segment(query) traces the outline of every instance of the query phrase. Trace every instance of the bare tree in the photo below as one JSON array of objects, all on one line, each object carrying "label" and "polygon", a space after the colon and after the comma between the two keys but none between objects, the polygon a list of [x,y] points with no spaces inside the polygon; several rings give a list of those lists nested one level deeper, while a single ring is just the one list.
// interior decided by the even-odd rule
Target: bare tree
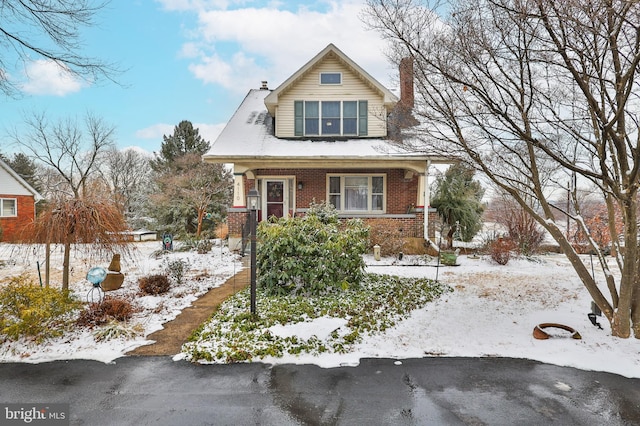
[{"label": "bare tree", "polygon": [[101,119],[91,114],[86,114],[84,122],[84,130],[76,119],[66,118],[53,123],[49,121],[44,113],[33,113],[26,121],[27,128],[24,134],[14,131],[11,136],[15,143],[29,153],[31,157],[46,166],[55,170],[62,181],[55,183],[57,187],[51,187],[44,189],[51,193],[64,193],[77,199],[87,195],[86,191],[88,182],[91,176],[97,172],[102,155],[114,146],[113,136],[115,131],[114,127],[107,124]]},{"label": "bare tree", "polygon": [[140,206],[142,198],[146,197],[150,191],[151,183],[151,172],[150,159],[140,152],[133,149],[119,150],[113,147],[107,153],[101,172],[103,178],[107,183],[113,195],[114,202],[121,206],[123,212],[127,217],[136,214],[134,209]]},{"label": "bare tree", "polygon": [[[640,3],[620,0],[567,0],[560,2],[544,0],[469,0],[452,2],[449,16],[442,21],[424,2],[412,0],[370,0],[363,19],[391,42],[391,56],[396,62],[402,57],[413,57],[417,92],[416,111],[422,123],[406,146],[461,158],[473,164],[516,201],[557,241],[595,302],[610,322],[613,335],[625,338],[633,334],[640,339],[640,286],[637,213],[640,159],[638,68],[640,57]],[[583,220],[577,194],[583,182],[597,187],[606,203],[610,234],[621,276],[618,282]],[[566,214],[582,228],[597,256],[606,281],[608,296],[601,290],[586,264],[573,248],[559,218]],[[564,212],[550,201],[564,190],[567,181],[571,181],[572,209]],[[615,222],[616,211],[622,215],[624,226],[622,244],[618,238]]]},{"label": "bare tree", "polygon": [[107,1],[81,0],[0,0],[0,45],[4,48],[0,53],[0,90],[9,96],[14,96],[18,91],[14,83],[9,79],[12,62],[25,65],[35,58],[39,58],[54,62],[64,71],[75,76],[92,80],[103,77],[113,81],[113,75],[119,71],[114,66],[93,58],[83,56],[80,52],[83,47],[80,40],[81,28],[94,26],[94,16],[107,5]]}]

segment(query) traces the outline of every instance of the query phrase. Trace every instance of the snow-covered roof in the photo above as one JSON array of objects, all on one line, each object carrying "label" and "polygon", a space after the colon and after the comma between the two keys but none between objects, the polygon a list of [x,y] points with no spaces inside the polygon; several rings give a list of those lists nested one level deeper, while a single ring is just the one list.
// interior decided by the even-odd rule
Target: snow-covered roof
[{"label": "snow-covered roof", "polygon": [[272,92],[267,89],[251,89],[248,94],[211,147],[210,151],[203,156],[204,160],[209,162],[230,163],[246,160],[339,160],[428,160],[433,158],[423,153],[411,152],[385,139],[362,138],[331,140],[315,140],[285,139],[274,137],[273,121],[265,106],[264,99]]}]

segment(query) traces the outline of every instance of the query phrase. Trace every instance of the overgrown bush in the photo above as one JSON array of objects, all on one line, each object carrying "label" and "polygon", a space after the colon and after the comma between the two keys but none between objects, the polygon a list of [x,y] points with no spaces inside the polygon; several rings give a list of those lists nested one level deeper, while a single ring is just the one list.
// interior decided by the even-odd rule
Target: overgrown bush
[{"label": "overgrown bush", "polygon": [[100,302],[92,303],[84,310],[80,314],[77,320],[78,325],[86,327],[91,327],[103,325],[113,321],[126,321],[132,317],[134,309],[130,301],[120,298],[106,297]]},{"label": "overgrown bush", "polygon": [[0,341],[8,339],[15,340],[23,336],[31,337],[37,342],[61,335],[69,325],[73,324],[74,312],[81,307],[81,302],[75,299],[66,291],[51,287],[41,287],[35,284],[26,277],[20,276],[11,280],[9,284],[0,289]]},{"label": "overgrown bush", "polygon": [[367,248],[368,228],[359,220],[340,221],[335,210],[324,205],[313,205],[304,217],[275,219],[269,222],[262,222],[258,228],[258,239],[260,243],[257,252],[258,282],[269,294],[312,294],[317,295],[337,291],[345,287],[357,285],[363,276],[365,266],[362,257]]},{"label": "overgrown bush", "polygon": [[394,227],[390,227],[388,221],[381,219],[374,219],[366,221],[370,229],[370,251],[375,244],[380,245],[380,252],[382,256],[396,256],[403,251],[404,241],[401,231]]},{"label": "overgrown bush", "polygon": [[490,253],[491,259],[500,265],[506,265],[509,261],[511,257],[511,251],[516,248],[516,244],[512,240],[505,238],[499,238],[491,243],[490,248]]},{"label": "overgrown bush", "polygon": [[169,291],[170,287],[170,283],[169,279],[166,275],[158,274],[150,275],[139,278],[138,282],[140,290],[144,293],[148,295],[156,295],[165,293]]},{"label": "overgrown bush", "polygon": [[506,234],[514,244],[514,250],[521,254],[526,256],[538,253],[545,238],[545,232],[541,225],[513,199],[505,197],[492,200],[490,211],[487,215],[487,219],[495,222],[503,226],[506,230]]}]

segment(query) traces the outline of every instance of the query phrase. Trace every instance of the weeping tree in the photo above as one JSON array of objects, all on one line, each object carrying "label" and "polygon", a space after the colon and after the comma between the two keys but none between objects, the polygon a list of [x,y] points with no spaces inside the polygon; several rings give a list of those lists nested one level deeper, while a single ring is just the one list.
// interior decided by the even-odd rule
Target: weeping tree
[{"label": "weeping tree", "polygon": [[[613,336],[640,338],[640,281],[638,241],[638,192],[640,184],[639,84],[640,44],[640,2],[617,0],[566,0],[559,2],[544,0],[474,0],[452,1],[438,14],[428,2],[415,0],[369,0],[363,19],[390,42],[390,58],[397,63],[404,57],[413,58],[416,93],[416,114],[422,124],[406,135],[405,146],[418,150],[459,157],[486,175],[501,192],[510,196],[554,238],[568,258],[587,291],[609,321]],[[578,195],[582,186],[596,187],[606,207],[610,235],[620,276],[611,271],[608,261],[583,218]],[[585,259],[580,257],[569,240],[564,224],[565,214],[583,231],[586,240],[596,254],[605,284],[600,287]],[[570,182],[570,209],[552,202],[566,194],[566,182]],[[622,218],[623,228],[620,236],[616,226],[618,213]]]},{"label": "weeping tree", "polygon": [[69,282],[70,256],[73,245],[81,245],[92,254],[98,255],[118,251],[128,254],[129,248],[122,236],[127,227],[122,211],[117,203],[109,200],[109,191],[98,175],[99,166],[107,153],[114,145],[114,127],[98,117],[88,113],[82,122],[72,118],[50,121],[45,113],[34,113],[26,118],[26,131],[14,130],[11,136],[16,144],[29,154],[29,158],[43,166],[40,180],[49,200],[46,208],[23,233],[23,242],[46,243],[46,274],[48,279],[49,265],[49,244],[61,244],[64,248],[62,288],[68,290]]},{"label": "weeping tree", "polygon": [[481,201],[484,191],[478,181],[473,179],[475,173],[475,169],[466,165],[461,161],[448,168],[446,172],[436,178],[435,185],[431,200],[431,206],[435,208],[448,229],[447,238],[448,247],[452,246],[453,238],[456,233],[462,241],[469,241],[482,229],[482,215],[484,208]]},{"label": "weeping tree", "polygon": [[[126,222],[121,210],[117,205],[107,199],[86,197],[81,199],[73,198],[59,198],[50,202],[45,210],[25,230],[26,240],[36,243],[53,244],[60,244],[64,247],[63,264],[62,289],[69,290],[70,255],[72,245],[83,245],[90,255],[102,256],[115,253],[131,254],[130,243],[123,232],[127,230]],[[47,265],[48,263],[49,250],[47,250]],[[47,266],[47,286],[49,268]]]}]

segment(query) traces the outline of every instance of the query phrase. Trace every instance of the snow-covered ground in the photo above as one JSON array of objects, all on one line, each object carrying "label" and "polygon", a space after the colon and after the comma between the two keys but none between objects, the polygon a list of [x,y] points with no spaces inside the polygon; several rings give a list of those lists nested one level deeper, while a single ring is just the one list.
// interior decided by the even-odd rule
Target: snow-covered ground
[{"label": "snow-covered ground", "polygon": [[[419,310],[384,334],[367,337],[348,354],[303,355],[263,360],[269,363],[308,363],[328,367],[357,364],[361,358],[373,357],[406,358],[437,356],[492,357],[526,358],[553,364],[591,370],[612,372],[627,377],[640,377],[640,340],[611,337],[609,323],[602,317],[598,318],[603,330],[592,325],[587,316],[590,311],[590,298],[563,255],[554,254],[536,257],[536,261],[514,258],[505,266],[499,266],[487,258],[461,255],[458,266],[436,268],[428,265],[408,266],[417,259],[406,256],[401,265],[392,259],[376,261],[370,256],[366,257],[369,272],[431,278],[450,284],[455,291]],[[147,343],[144,336],[160,328],[162,323],[173,318],[198,295],[222,283],[241,268],[239,261],[221,247],[215,247],[210,254],[172,253],[170,259],[183,259],[189,263],[190,271],[185,284],[163,297],[137,296],[137,276],[162,272],[163,262],[148,255],[161,246],[159,242],[137,243],[138,256],[134,259],[122,259],[123,272],[127,274],[124,287],[117,291],[129,295],[144,309],[131,321],[144,326],[143,334],[133,339],[117,339],[97,343],[89,331],[75,332],[62,338],[37,346],[22,342],[2,346],[0,350],[0,361],[40,362],[58,359],[84,358],[110,362],[137,346]],[[305,335],[312,333],[320,338],[342,324],[339,320],[323,318],[313,322],[280,328],[277,333]],[[552,339],[534,340],[532,333],[536,324],[548,322],[561,323],[575,328],[583,338],[579,340],[570,338],[568,333],[551,331]],[[92,287],[82,276],[93,264],[77,260],[72,288],[81,296]],[[35,268],[35,261],[25,264],[17,257],[14,265],[0,268],[0,278]],[[0,245],[0,260],[12,259],[9,246]],[[176,360],[183,357],[177,353]]]},{"label": "snow-covered ground", "polygon": [[[24,340],[10,344],[6,343],[0,347],[0,362],[43,362],[62,359],[90,359],[109,362],[142,345],[152,343],[144,337],[162,328],[162,324],[175,318],[185,308],[210,289],[219,286],[241,269],[242,265],[239,257],[229,252],[226,247],[216,246],[207,254],[198,254],[194,252],[172,252],[168,255],[157,257],[152,254],[162,249],[162,243],[158,241],[134,243],[134,251],[131,257],[121,256],[121,272],[126,275],[122,288],[106,294],[130,299],[138,309],[126,328],[136,335],[130,338],[117,338],[106,341],[97,341],[91,330],[80,328],[60,338],[56,338],[39,345]],[[8,277],[24,274],[29,275],[38,283],[37,262],[41,265],[41,274],[44,280],[44,251],[42,247],[25,252],[16,250],[15,246],[0,243],[0,286]],[[186,266],[184,282],[180,285],[173,284],[169,293],[156,296],[140,294],[138,283],[139,277],[166,272],[168,263],[180,261]],[[109,267],[110,259],[92,259],[74,250],[71,261],[70,289],[84,301],[96,294],[90,292],[94,287],[85,278],[88,270],[95,266]],[[61,247],[56,247],[51,254],[51,284],[61,282],[62,260]]]}]

